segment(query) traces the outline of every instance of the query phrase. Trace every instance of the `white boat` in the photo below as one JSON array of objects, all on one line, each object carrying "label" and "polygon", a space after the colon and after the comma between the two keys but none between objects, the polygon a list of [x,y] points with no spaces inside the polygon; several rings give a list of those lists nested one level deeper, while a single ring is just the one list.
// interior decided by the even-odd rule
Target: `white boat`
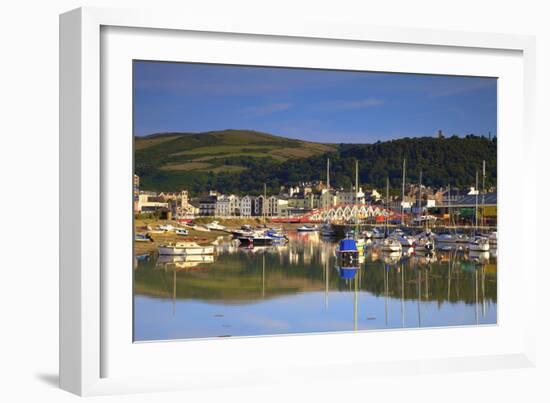
[{"label": "white boat", "polygon": [[485,264],[489,262],[490,256],[490,252],[486,251],[476,251],[470,250],[468,253],[468,259],[476,263]]},{"label": "white boat", "polygon": [[151,242],[152,240],[149,234],[136,234],[135,237],[135,241],[138,242]]},{"label": "white boat", "polygon": [[456,234],[453,234],[449,232],[445,232],[447,233],[441,233],[437,235],[436,235],[435,239],[437,243],[456,243],[457,238]]},{"label": "white boat", "polygon": [[210,230],[225,231],[226,229],[226,227],[222,225],[220,225],[218,221],[214,221],[212,222],[205,225],[207,226],[204,226]]},{"label": "white boat", "polygon": [[430,238],[426,237],[419,237],[415,242],[414,246],[416,251],[423,251],[430,252],[434,250],[434,244],[432,240]]},{"label": "white boat", "polygon": [[159,230],[164,231],[172,231],[176,228],[170,224],[166,224],[164,225],[159,225],[158,228]]},{"label": "white boat", "polygon": [[371,238],[374,239],[380,239],[384,238],[384,231],[380,230],[380,229],[375,227],[371,232]]},{"label": "white boat", "polygon": [[490,245],[493,246],[497,246],[497,231],[494,231],[490,233],[488,237]]},{"label": "white boat", "polygon": [[385,252],[401,252],[402,250],[402,246],[400,242],[394,238],[390,237],[382,239],[377,243],[378,248],[382,251]]},{"label": "white boat", "polygon": [[490,250],[490,246],[489,239],[485,237],[480,236],[476,236],[471,238],[470,237],[469,243],[468,241],[467,247],[469,251],[481,252],[488,251]]},{"label": "white boat", "polygon": [[192,255],[211,255],[215,253],[215,246],[202,246],[194,242],[178,242],[176,243],[171,243],[160,245],[158,249],[160,255],[185,255],[183,256]]},{"label": "white boat", "polygon": [[176,234],[179,235],[188,235],[189,233],[187,229],[183,228],[176,228],[175,231]]},{"label": "white boat", "polygon": [[403,248],[409,248],[413,246],[415,241],[414,237],[410,237],[404,233],[401,229],[397,229],[391,233],[390,236],[391,237],[395,239],[400,243]]},{"label": "white boat", "polygon": [[299,232],[314,232],[318,231],[318,227],[315,225],[303,225],[305,226],[298,227],[297,230]]},{"label": "white boat", "polygon": [[245,235],[238,237],[239,241],[240,241],[241,245],[251,246],[264,245],[270,245],[274,243],[274,238],[260,231],[256,231],[251,234]]},{"label": "white boat", "polygon": [[197,225],[192,228],[197,231],[209,232],[210,230],[210,229],[204,226],[198,225]]}]

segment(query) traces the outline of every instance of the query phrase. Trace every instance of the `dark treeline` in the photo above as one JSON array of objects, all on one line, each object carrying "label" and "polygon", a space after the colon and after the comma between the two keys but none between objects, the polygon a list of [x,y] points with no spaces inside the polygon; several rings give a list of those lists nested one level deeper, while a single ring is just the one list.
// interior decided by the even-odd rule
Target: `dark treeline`
[{"label": "dark treeline", "polygon": [[146,188],[153,190],[176,190],[187,187],[195,195],[213,189],[224,193],[249,194],[260,194],[263,190],[263,184],[267,183],[268,193],[277,193],[281,185],[294,185],[304,181],[326,180],[326,159],[331,158],[331,185],[339,188],[350,189],[355,180],[355,159],[359,160],[359,176],[360,184],[365,187],[384,188],[388,176],[392,188],[397,189],[401,187],[403,158],[407,160],[407,182],[418,182],[422,170],[422,184],[438,188],[447,186],[460,187],[474,186],[477,169],[481,181],[482,160],[486,160],[486,188],[496,186],[497,170],[497,140],[473,135],[463,137],[435,138],[431,137],[415,138],[407,138],[371,144],[341,144],[336,152],[303,159],[291,159],[281,163],[269,158],[231,157],[218,159],[222,164],[243,166],[247,169],[238,173],[221,172],[216,174],[204,172],[178,173],[166,173],[149,166],[138,172]]}]

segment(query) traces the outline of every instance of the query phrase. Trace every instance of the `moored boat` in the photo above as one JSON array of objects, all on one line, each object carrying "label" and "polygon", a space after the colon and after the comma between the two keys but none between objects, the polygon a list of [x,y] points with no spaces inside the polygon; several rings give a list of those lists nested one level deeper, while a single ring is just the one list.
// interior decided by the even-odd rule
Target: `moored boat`
[{"label": "moored boat", "polygon": [[305,226],[298,227],[297,230],[299,232],[314,232],[318,231],[318,227],[315,225],[303,225]]},{"label": "moored boat", "polygon": [[414,247],[416,251],[423,251],[430,252],[434,250],[434,244],[431,238],[424,236],[420,236],[415,242]]},{"label": "moored boat", "polygon": [[148,233],[146,234],[136,234],[135,237],[135,241],[138,242],[151,242],[153,241],[150,235]]},{"label": "moored boat", "polygon": [[160,245],[158,249],[160,255],[206,255],[215,253],[215,246],[202,246],[194,242],[177,242],[175,243],[171,243]]},{"label": "moored boat", "polygon": [[394,238],[390,237],[386,238],[384,238],[378,241],[377,246],[381,251],[386,252],[401,252],[402,250],[402,246],[398,240]]},{"label": "moored boat", "polygon": [[260,245],[270,245],[273,243],[274,239],[266,234],[262,232],[254,232],[251,234],[249,234],[238,237],[239,241],[240,241],[241,245],[253,246]]},{"label": "moored boat", "polygon": [[176,228],[175,231],[176,234],[179,235],[188,235],[189,233],[189,231],[187,229],[183,228]]},{"label": "moored boat", "polygon": [[220,225],[218,221],[214,221],[212,222],[207,224],[204,226],[210,230],[225,231],[226,229],[226,227],[222,225]]},{"label": "moored boat", "polygon": [[407,235],[400,229],[397,229],[391,233],[390,237],[394,238],[395,239],[400,243],[403,248],[409,248],[413,246],[414,244],[414,238],[411,237]]},{"label": "moored boat", "polygon": [[479,252],[488,251],[490,250],[490,246],[489,239],[485,237],[480,236],[477,236],[470,238],[469,243],[468,241],[467,247],[469,251],[475,251]]},{"label": "moored boat", "polygon": [[353,260],[358,259],[359,253],[355,239],[347,238],[344,239],[340,240],[336,250],[337,258],[344,260]]}]

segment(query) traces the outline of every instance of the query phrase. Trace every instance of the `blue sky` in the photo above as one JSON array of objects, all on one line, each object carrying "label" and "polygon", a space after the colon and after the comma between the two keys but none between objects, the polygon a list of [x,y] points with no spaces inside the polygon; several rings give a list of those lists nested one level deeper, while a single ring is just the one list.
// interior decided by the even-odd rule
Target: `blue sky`
[{"label": "blue sky", "polygon": [[159,62],[134,61],[134,134],[140,136],[162,132],[198,132],[228,129],[251,129],[288,137],[321,142],[368,143],[403,137],[432,136],[440,129],[446,134],[496,134],[497,104],[497,79],[491,78],[297,69]]}]

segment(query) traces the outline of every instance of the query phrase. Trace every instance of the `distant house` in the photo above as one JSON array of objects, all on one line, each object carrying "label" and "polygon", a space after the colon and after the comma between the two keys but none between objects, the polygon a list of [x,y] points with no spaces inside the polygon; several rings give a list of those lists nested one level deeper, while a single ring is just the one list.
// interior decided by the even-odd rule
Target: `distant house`
[{"label": "distant house", "polygon": [[209,195],[209,196],[201,198],[199,201],[199,215],[202,216],[215,216],[216,212],[216,205],[217,199],[218,197],[214,195]]},{"label": "distant house", "polygon": [[254,199],[252,196],[246,195],[240,199],[240,215],[243,217],[248,217],[252,216],[254,208]]},{"label": "distant house", "polygon": [[238,196],[232,195],[222,195],[217,198],[216,202],[215,211],[215,215],[218,217],[227,217],[236,216],[240,215],[240,200]]},{"label": "distant house", "polygon": [[359,188],[359,191],[355,192],[356,191],[344,192],[339,192],[337,195],[337,204],[349,205],[360,204],[365,204],[365,195],[361,188]]}]

